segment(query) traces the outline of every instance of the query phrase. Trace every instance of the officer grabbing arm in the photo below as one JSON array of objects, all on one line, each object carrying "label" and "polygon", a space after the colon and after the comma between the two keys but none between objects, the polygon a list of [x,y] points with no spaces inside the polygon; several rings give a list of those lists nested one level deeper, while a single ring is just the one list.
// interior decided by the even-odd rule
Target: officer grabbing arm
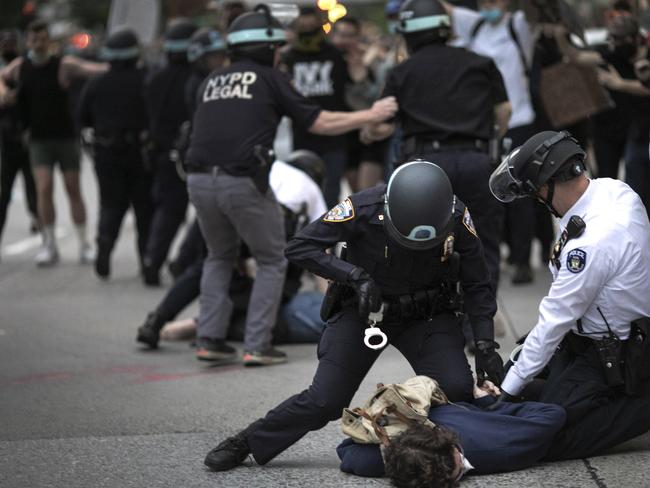
[{"label": "officer grabbing arm", "polygon": [[[607,178],[591,180],[585,175],[585,153],[568,133],[546,131],[533,136],[522,146],[514,150],[490,178],[490,187],[494,195],[505,203],[528,195],[542,202],[559,221],[561,235],[553,250],[550,265],[554,280],[548,294],[541,302],[537,324],[527,337],[520,355],[500,386],[506,398],[516,395],[548,364],[549,372],[540,400],[565,406],[569,425],[597,408],[624,397],[638,376],[623,354],[634,323],[650,316],[650,223],[638,196],[625,183]],[[624,404],[616,414],[605,419],[593,417],[591,427],[603,435],[599,441],[606,447],[635,435],[644,424],[632,410],[626,419]],[[611,429],[599,424],[602,420],[612,424]]]},{"label": "officer grabbing arm", "polygon": [[231,64],[214,71],[206,78],[199,88],[190,147],[187,154],[188,189],[208,247],[208,256],[205,262],[201,290],[201,308],[198,323],[197,359],[215,361],[233,358],[237,351],[225,343],[231,308],[227,296],[232,267],[240,238],[246,243],[259,266],[247,314],[244,361],[246,365],[264,365],[286,361],[286,354],[271,347],[271,333],[281,297],[286,265],[283,253],[285,242],[281,212],[269,184],[270,163],[265,156],[272,145],[278,124],[283,116],[291,117],[296,125],[309,128],[311,132],[326,135],[342,134],[366,124],[385,120],[393,116],[397,108],[394,99],[389,98],[378,102],[369,110],[348,113],[324,111],[293,88],[284,74],[275,69],[278,59],[278,47],[285,42],[285,32],[279,21],[272,16],[267,6],[261,4],[252,12],[242,14],[230,25],[227,41]]}]

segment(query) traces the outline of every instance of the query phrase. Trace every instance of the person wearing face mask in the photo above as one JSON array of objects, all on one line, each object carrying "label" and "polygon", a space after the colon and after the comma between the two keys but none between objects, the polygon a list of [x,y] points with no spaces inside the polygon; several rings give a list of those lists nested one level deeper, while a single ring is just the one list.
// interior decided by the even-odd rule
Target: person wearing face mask
[{"label": "person wearing face mask", "polygon": [[[491,58],[503,76],[508,98],[512,106],[512,113],[505,137],[510,138],[514,146],[519,146],[535,133],[535,112],[530,87],[530,77],[534,46],[534,38],[531,27],[527,21],[523,11],[508,12],[509,0],[480,0],[478,3],[479,11],[444,4],[452,20],[453,29],[455,34],[454,45],[464,47],[478,54]],[[534,279],[530,264],[531,246],[535,230],[535,205],[534,201],[524,200],[505,208],[505,239],[510,248],[509,263],[513,266],[512,283],[517,284],[528,283]]]},{"label": "person wearing face mask", "polygon": [[608,26],[608,43],[593,50],[576,49],[570,42],[566,30],[559,26],[554,29],[553,33],[562,52],[572,61],[583,65],[599,67],[599,80],[608,90],[615,105],[613,108],[594,117],[594,149],[599,177],[617,178],[619,174],[619,161],[624,158],[625,164],[626,182],[640,195],[647,209],[650,208],[650,158],[648,154],[648,148],[650,129],[650,88],[644,86],[635,67],[650,60],[650,54],[640,30],[637,20],[630,14],[622,12],[611,20]]},{"label": "person wearing face mask", "polygon": [[[52,266],[60,260],[55,236],[55,212],[53,196],[54,180],[54,167],[58,164],[62,172],[72,215],[79,239],[79,261],[83,264],[91,264],[94,260],[94,253],[87,239],[86,230],[86,209],[80,189],[80,152],[72,116],[69,109],[68,90],[74,78],[88,78],[105,72],[109,66],[103,63],[94,63],[71,56],[52,55],[48,24],[38,19],[29,25],[27,31],[28,54],[15,59],[0,71],[0,106],[9,105],[17,101],[19,111],[29,130],[29,145],[30,159],[36,184],[39,219],[44,243],[34,259],[38,267]],[[7,85],[14,85],[17,89],[9,89]]]},{"label": "person wearing face mask", "polygon": [[[280,68],[289,74],[297,91],[317,104],[324,110],[339,111],[346,111],[350,109],[345,100],[346,85],[351,82],[348,67],[342,53],[326,39],[322,20],[318,11],[311,7],[302,7],[298,16],[292,23],[293,41],[288,50],[282,57]],[[314,151],[322,157],[326,164],[326,176],[324,194],[327,205],[331,207],[339,200],[340,182],[347,166],[348,159],[347,136],[324,137],[310,133],[308,128],[293,125],[293,150],[304,149]]]},{"label": "person wearing face mask", "polygon": [[[23,138],[24,125],[20,118],[18,110],[14,104],[0,109],[0,238],[2,233],[6,219],[8,207],[11,201],[12,191],[15,179],[19,172],[22,174],[25,190],[26,204],[32,220],[31,230],[35,233],[38,229],[38,219],[35,184],[30,165],[28,150],[24,143]],[[19,41],[18,32],[11,30],[0,31],[0,66],[6,66],[19,56]]]}]

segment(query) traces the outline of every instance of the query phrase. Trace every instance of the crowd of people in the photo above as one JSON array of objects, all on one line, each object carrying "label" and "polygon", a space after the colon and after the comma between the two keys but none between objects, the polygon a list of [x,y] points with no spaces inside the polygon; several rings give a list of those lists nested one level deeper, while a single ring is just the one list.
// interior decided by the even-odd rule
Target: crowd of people
[{"label": "crowd of people", "polygon": [[[276,343],[318,341],[318,367],[312,384],[209,452],[205,462],[215,472],[235,468],[250,454],[263,465],[308,433],[339,417],[387,342],[397,347],[418,374],[435,378],[452,403],[488,395],[474,383],[499,396],[486,412],[476,413],[477,424],[488,431],[511,428],[540,441],[517,462],[465,456],[456,435],[414,426],[385,451],[386,470],[397,486],[454,486],[467,470],[519,469],[542,459],[560,459],[597,453],[648,430],[646,376],[640,372],[648,363],[650,271],[650,52],[631,5],[619,0],[610,6],[607,44],[587,47],[563,20],[511,10],[508,0],[480,0],[470,7],[443,0],[389,0],[385,7],[387,34],[368,21],[348,16],[326,26],[319,8],[301,7],[294,18],[278,20],[266,4],[248,10],[238,1],[224,5],[224,27],[199,27],[189,18],[170,21],[163,38],[164,65],[144,67],[137,32],[124,27],[107,35],[97,62],[53,52],[47,24],[36,19],[25,32],[0,32],[0,184],[0,236],[17,174],[23,175],[33,230],[44,237],[35,264],[46,269],[58,263],[53,192],[55,166],[61,170],[79,240],[79,260],[104,280],[110,279],[112,254],[126,213],[134,209],[139,271],[145,286],[160,286],[166,263],[174,283],[137,330],[136,341],[151,349],[175,334],[196,336],[196,359],[219,364],[239,359],[239,352],[226,341],[243,341],[245,366],[265,366],[288,361]],[[555,282],[540,306],[540,317],[514,363],[504,370],[493,328],[504,241],[507,245],[513,285],[534,281],[531,257],[533,239],[540,239],[542,263],[549,259]],[[598,83],[589,89],[608,102],[591,116],[560,124],[548,108],[544,72],[564,62],[582,68]],[[92,160],[100,192],[96,246],[90,246],[80,179],[81,139]],[[385,473],[379,450],[346,443],[339,450],[344,471],[371,476]],[[273,149],[281,120],[291,120],[291,153],[279,159]],[[199,317],[164,328],[198,297]],[[191,206],[196,210],[175,256],[169,256]],[[379,347],[363,342],[364,326],[386,340]],[[537,435],[529,422],[544,411],[544,435]],[[474,420],[459,420],[434,408],[449,428]],[[513,410],[510,401],[541,400],[553,408],[525,403]],[[473,349],[475,379],[464,349],[467,343]],[[354,194],[341,200],[343,181]],[[81,92],[73,97],[71,87],[82,80]],[[556,244],[552,217],[559,219]]]}]

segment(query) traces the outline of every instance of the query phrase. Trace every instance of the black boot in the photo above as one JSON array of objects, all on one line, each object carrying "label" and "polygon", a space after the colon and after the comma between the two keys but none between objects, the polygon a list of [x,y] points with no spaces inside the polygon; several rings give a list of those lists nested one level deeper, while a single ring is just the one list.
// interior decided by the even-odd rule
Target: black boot
[{"label": "black boot", "polygon": [[150,312],[144,324],[138,328],[136,341],[148,345],[151,349],[157,349],[160,336],[160,331],[164,325],[164,322],[156,312]]},{"label": "black boot", "polygon": [[98,277],[105,280],[109,278],[110,274],[110,251],[103,247],[99,245],[97,255],[95,261],[95,271]]}]

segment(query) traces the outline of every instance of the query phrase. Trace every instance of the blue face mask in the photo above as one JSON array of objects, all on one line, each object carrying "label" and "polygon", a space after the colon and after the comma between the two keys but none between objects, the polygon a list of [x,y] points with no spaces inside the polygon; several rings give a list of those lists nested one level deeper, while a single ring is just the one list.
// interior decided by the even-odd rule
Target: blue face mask
[{"label": "blue face mask", "polygon": [[500,9],[496,8],[490,9],[481,9],[479,12],[482,18],[491,23],[497,23],[503,17],[503,13]]}]

